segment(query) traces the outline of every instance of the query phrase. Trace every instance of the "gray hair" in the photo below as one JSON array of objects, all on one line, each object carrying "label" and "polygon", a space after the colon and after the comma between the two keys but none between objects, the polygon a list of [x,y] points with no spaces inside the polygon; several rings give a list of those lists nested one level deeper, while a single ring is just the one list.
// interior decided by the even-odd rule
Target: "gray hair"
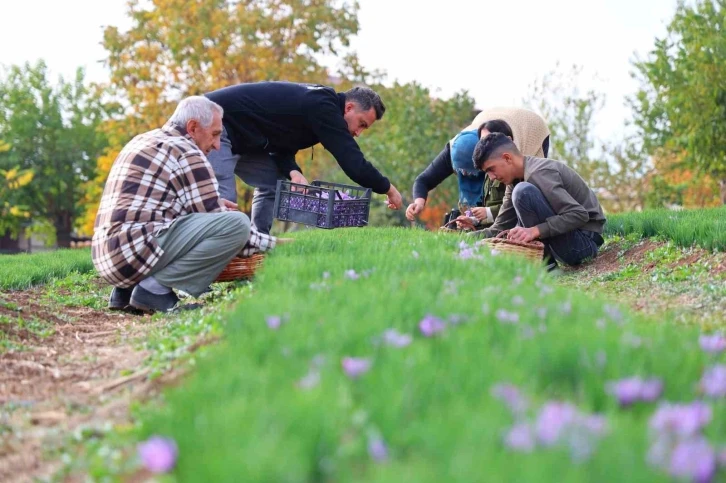
[{"label": "gray hair", "polygon": [[350,101],[356,103],[364,111],[369,111],[372,107],[375,111],[376,119],[380,120],[384,115],[386,108],[380,96],[373,90],[367,87],[361,86],[356,86],[344,93],[346,101]]},{"label": "gray hair", "polygon": [[203,96],[190,96],[181,100],[177,106],[175,111],[168,121],[179,126],[186,126],[187,122],[193,119],[199,121],[203,128],[209,127],[212,123],[215,111],[222,116],[224,111],[222,107],[214,102]]}]

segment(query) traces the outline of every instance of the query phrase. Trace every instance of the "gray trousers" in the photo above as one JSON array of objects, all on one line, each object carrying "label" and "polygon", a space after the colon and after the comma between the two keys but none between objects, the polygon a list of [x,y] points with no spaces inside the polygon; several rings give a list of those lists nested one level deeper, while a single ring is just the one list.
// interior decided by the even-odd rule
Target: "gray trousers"
[{"label": "gray trousers", "polygon": [[284,178],[277,165],[268,154],[263,152],[247,153],[240,155],[233,153],[230,140],[225,129],[221,136],[220,149],[210,152],[207,157],[212,166],[219,184],[220,196],[225,199],[237,202],[235,175],[242,179],[246,184],[255,187],[251,211],[252,224],[258,232],[269,234],[273,221],[274,213],[273,213],[277,179]]},{"label": "gray trousers", "polygon": [[161,285],[179,289],[194,296],[198,296],[207,290],[209,286],[232,259],[243,248],[250,236],[250,220],[244,213],[237,211],[216,213],[197,213],[186,215],[174,221],[168,229],[155,236],[164,253],[150,272]]}]

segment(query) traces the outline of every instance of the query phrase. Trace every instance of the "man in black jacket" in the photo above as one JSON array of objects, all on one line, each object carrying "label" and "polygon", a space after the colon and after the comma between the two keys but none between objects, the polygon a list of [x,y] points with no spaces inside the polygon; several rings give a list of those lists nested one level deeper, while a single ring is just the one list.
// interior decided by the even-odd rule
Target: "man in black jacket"
[{"label": "man in black jacket", "polygon": [[279,178],[287,178],[296,183],[308,184],[294,158],[297,151],[321,143],[334,157],[348,177],[358,184],[380,194],[387,194],[389,209],[400,209],[402,205],[401,195],[392,183],[366,160],[354,139],[384,115],[385,107],[378,94],[366,87],[356,87],[344,93],[336,93],[331,87],[284,82],[260,82],[231,86],[206,94],[208,98],[224,108],[221,148],[209,154],[208,158],[218,179],[221,197],[236,202],[235,174],[255,188],[252,206],[252,223],[258,231],[268,234],[272,225],[276,183]]}]

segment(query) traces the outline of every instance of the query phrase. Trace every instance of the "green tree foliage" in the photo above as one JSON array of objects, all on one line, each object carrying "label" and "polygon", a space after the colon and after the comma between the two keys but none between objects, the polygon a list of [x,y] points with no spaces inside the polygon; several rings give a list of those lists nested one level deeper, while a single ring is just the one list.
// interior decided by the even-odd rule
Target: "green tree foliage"
[{"label": "green tree foliage", "polygon": [[[45,62],[40,61],[34,65],[12,66],[5,70],[0,78],[0,137],[8,147],[0,153],[0,167],[6,179],[14,178],[16,182],[14,190],[9,182],[1,196],[0,207],[9,204],[8,212],[18,214],[18,206],[27,217],[46,219],[54,226],[59,246],[69,246],[74,220],[79,213],[79,202],[83,194],[83,184],[94,175],[96,159],[105,145],[105,138],[96,130],[105,115],[97,95],[84,82],[84,73],[80,68],[71,82],[61,78],[55,83],[51,82]],[[17,229],[17,225],[8,225],[5,229]]]},{"label": "green tree foliage", "polygon": [[658,156],[678,155],[680,162],[677,167],[695,170],[719,182],[721,203],[726,203],[726,65],[723,61],[726,56],[726,3],[722,0],[700,0],[694,3],[680,3],[664,38],[656,39],[654,48],[645,59],[636,61],[634,76],[640,80],[641,88],[631,101],[635,114],[636,124],[641,131],[647,151]]}]

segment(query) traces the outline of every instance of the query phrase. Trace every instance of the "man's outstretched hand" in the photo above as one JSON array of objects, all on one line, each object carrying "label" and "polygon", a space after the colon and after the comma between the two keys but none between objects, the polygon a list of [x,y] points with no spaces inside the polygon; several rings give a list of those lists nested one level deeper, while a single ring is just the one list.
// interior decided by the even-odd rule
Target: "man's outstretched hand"
[{"label": "man's outstretched hand", "polygon": [[392,183],[387,193],[387,204],[390,209],[402,209],[403,201],[401,195],[394,185]]}]

